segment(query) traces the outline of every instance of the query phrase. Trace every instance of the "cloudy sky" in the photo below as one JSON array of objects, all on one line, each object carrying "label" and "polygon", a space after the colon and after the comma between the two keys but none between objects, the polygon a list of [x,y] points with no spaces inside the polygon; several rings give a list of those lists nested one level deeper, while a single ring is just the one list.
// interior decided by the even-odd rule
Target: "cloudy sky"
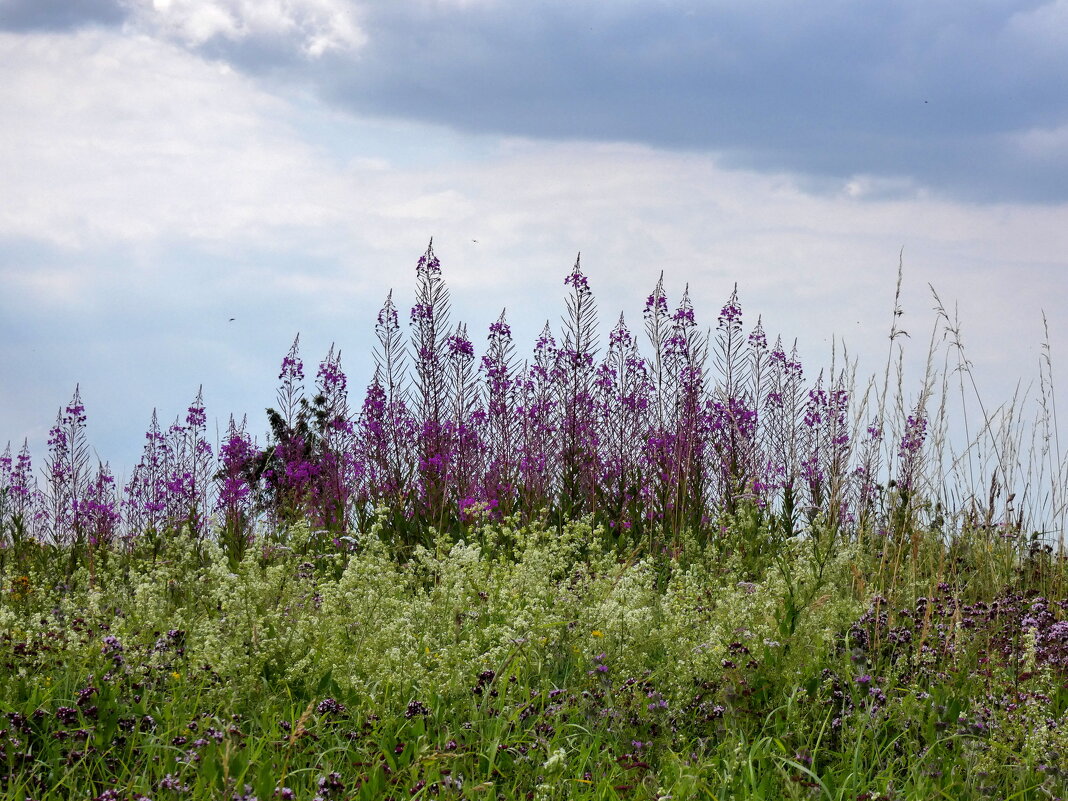
[{"label": "cloudy sky", "polygon": [[165,422],[183,411],[202,383],[211,420],[248,412],[257,431],[273,395],[279,361],[298,331],[310,364],[336,342],[358,396],[369,378],[373,317],[391,287],[401,307],[410,306],[415,262],[432,236],[453,295],[454,319],[466,319],[477,341],[505,306],[524,354],[546,318],[559,325],[566,276],[579,250],[606,323],[622,312],[637,328],[643,301],[662,270],[673,300],[689,284],[700,320],[709,325],[736,281],[747,316],[797,344],[808,366],[825,364],[838,337],[868,370],[885,363],[899,255],[904,265],[903,319],[913,359],[921,363],[935,318],[929,284],[960,313],[964,345],[980,385],[995,401],[1036,379],[1046,312],[1057,377],[1068,352],[1068,0],[725,2],[702,0],[0,0],[0,443],[28,438],[39,465],[56,411],[80,383],[98,456],[128,476],[153,407]]}]

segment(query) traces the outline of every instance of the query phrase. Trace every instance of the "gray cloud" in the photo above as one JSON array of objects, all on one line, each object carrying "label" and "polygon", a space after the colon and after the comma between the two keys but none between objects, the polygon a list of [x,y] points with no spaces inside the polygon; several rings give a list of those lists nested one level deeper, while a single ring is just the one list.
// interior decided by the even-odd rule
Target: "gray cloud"
[{"label": "gray cloud", "polygon": [[120,23],[128,16],[124,5],[118,0],[0,0],[0,29],[15,31],[58,31],[75,29],[88,25],[115,25]]},{"label": "gray cloud", "polygon": [[[906,192],[922,187],[941,194],[981,201],[1018,200],[1053,202],[1068,200],[1068,97],[1062,87],[1068,64],[1068,10],[1063,3],[958,4],[756,3],[737,4],[568,2],[549,0],[537,3],[381,3],[365,7],[360,19],[369,40],[359,51],[295,60],[272,43],[240,42],[228,54],[247,71],[302,71],[331,101],[355,111],[444,124],[466,132],[486,132],[539,138],[634,141],[660,147],[717,152],[727,164],[808,175],[815,186],[861,174],[883,176]],[[212,55],[227,55],[227,42],[214,42]]]},{"label": "gray cloud", "polygon": [[[15,30],[65,29],[122,22],[156,35],[186,31],[182,43],[212,59],[224,60],[274,83],[291,79],[310,82],[328,102],[357,113],[446,125],[458,131],[537,138],[637,142],[657,147],[715,153],[724,165],[792,173],[811,191],[836,191],[858,175],[874,196],[909,196],[922,191],[970,201],[1068,202],[1068,96],[1062,88],[1068,70],[1068,2],[1035,0],[986,4],[914,3],[899,0],[877,5],[825,0],[800,6],[771,0],[741,4],[729,3],[536,0],[522,4],[495,2],[405,2],[309,5],[302,16],[253,23],[243,18],[247,6],[229,0],[221,6],[241,34],[192,36],[195,6],[182,6],[188,19],[119,0],[0,0],[0,27]],[[330,47],[311,55],[308,40],[325,32],[359,47]]]}]

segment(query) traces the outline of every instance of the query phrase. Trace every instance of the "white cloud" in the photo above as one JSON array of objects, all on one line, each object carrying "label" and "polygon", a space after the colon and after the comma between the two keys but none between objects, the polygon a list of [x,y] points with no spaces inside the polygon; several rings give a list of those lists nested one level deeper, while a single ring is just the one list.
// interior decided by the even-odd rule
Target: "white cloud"
[{"label": "white cloud", "polygon": [[72,35],[0,36],[0,170],[6,178],[0,188],[0,234],[41,239],[71,247],[93,242],[146,241],[167,235],[217,241],[268,234],[270,229],[336,223],[342,211],[323,201],[322,190],[337,181],[317,164],[314,150],[297,140],[284,120],[287,107],[226,67],[196,59],[177,47],[143,37],[123,37],[104,31],[87,31]]},{"label": "white cloud", "polygon": [[1020,153],[1029,159],[1054,164],[1068,160],[1068,123],[1057,127],[1049,128],[1034,128],[1019,134],[1014,137],[1015,144]]},{"label": "white cloud", "polygon": [[843,192],[850,198],[859,200],[864,199],[879,199],[902,198],[912,196],[919,196],[924,194],[913,179],[863,174],[859,174],[851,177],[843,186]]},{"label": "white cloud", "polygon": [[1053,57],[1063,62],[1065,50],[1068,45],[1068,0],[1052,0],[1015,13],[1009,18],[1006,28],[1008,35],[1017,38],[1029,48],[1024,54],[1030,58],[1037,54]]},{"label": "white cloud", "polygon": [[135,18],[139,26],[189,45],[198,46],[217,38],[233,41],[254,37],[267,37],[278,40],[292,40],[298,48],[310,57],[318,57],[329,51],[356,49],[365,43],[366,37],[357,21],[353,5],[342,0],[134,0]]}]

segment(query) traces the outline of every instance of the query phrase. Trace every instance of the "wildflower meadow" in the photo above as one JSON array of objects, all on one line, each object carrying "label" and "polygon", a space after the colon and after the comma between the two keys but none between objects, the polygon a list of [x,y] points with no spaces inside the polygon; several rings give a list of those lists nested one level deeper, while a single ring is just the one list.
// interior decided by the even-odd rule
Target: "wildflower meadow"
[{"label": "wildflower meadow", "polygon": [[1064,545],[1068,463],[1060,448],[1050,348],[1043,347],[1036,393],[994,406],[978,395],[956,321],[940,302],[919,380],[910,383],[894,300],[884,371],[865,379],[842,351],[820,368],[802,365],[796,347],[744,313],[737,290],[707,319],[657,281],[636,315],[603,318],[579,261],[563,280],[563,324],[546,326],[524,358],[503,312],[483,336],[450,319],[450,297],[440,262],[430,246],[416,265],[414,300],[405,312],[389,294],[373,325],[375,374],[355,392],[334,349],[307,372],[298,337],[284,356],[263,442],[243,417],[231,416],[220,441],[211,441],[202,393],[169,425],[148,409],[142,458],[124,480],[91,456],[89,411],[77,389],[58,413],[43,455],[10,443],[0,459],[0,799],[109,801],[419,799],[1048,799],[1068,797],[1068,558]]}]

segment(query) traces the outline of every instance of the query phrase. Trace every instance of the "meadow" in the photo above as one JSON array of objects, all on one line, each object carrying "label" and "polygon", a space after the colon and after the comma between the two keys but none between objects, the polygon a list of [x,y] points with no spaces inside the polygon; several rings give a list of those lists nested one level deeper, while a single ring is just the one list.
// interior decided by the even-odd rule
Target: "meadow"
[{"label": "meadow", "polygon": [[566,309],[559,332],[546,325],[528,360],[519,359],[505,315],[490,326],[480,358],[463,323],[451,324],[448,288],[431,246],[416,265],[416,295],[404,327],[391,293],[375,322],[375,373],[361,399],[352,402],[340,358],[332,349],[308,383],[297,339],[284,359],[263,445],[233,416],[221,442],[210,443],[202,395],[169,427],[151,413],[140,462],[120,487],[107,464],[93,464],[80,393],[59,411],[39,470],[25,444],[0,456],[0,799],[29,799],[627,799],[1047,799],[1068,797],[1068,561],[1064,541],[1068,464],[1061,454],[1049,348],[1043,350],[1037,393],[990,408],[979,396],[955,321],[940,302],[919,386],[908,386],[895,298],[884,373],[863,382],[844,353],[807,375],[794,348],[745,323],[736,291],[705,329],[685,293],[672,307],[660,281],[645,301],[639,336],[619,316],[602,345],[596,300],[578,261],[565,279]]}]

